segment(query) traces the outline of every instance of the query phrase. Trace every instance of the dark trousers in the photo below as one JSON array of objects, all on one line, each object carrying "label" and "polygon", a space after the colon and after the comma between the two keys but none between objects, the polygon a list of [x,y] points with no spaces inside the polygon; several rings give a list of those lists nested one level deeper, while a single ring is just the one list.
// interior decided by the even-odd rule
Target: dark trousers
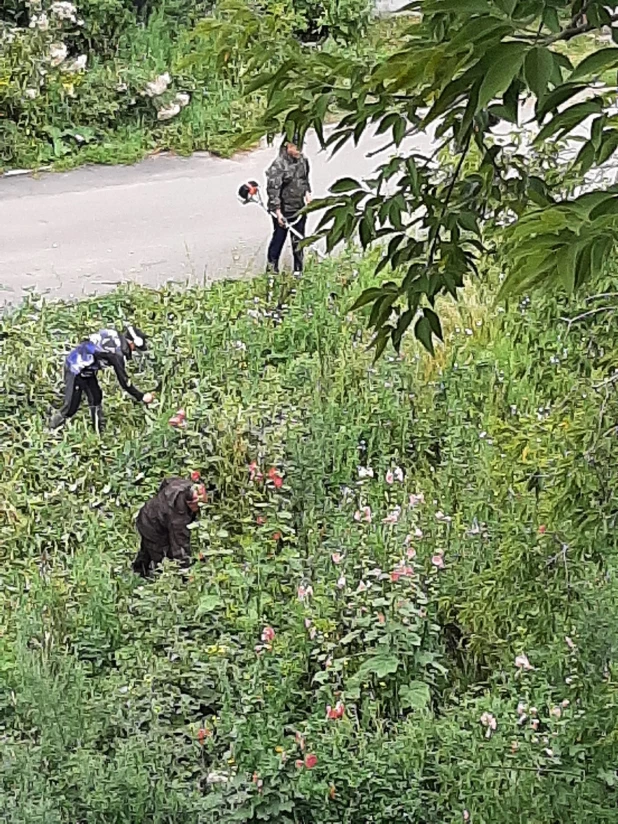
[{"label": "dark trousers", "polygon": [[64,398],[62,407],[54,416],[51,423],[52,429],[60,426],[68,419],[76,414],[80,406],[84,392],[87,397],[91,413],[93,424],[98,431],[103,427],[102,409],[103,394],[95,374],[85,377],[86,376],[73,374],[70,370],[65,369],[65,379]]},{"label": "dark trousers", "polygon": [[[268,268],[275,272],[279,272],[279,261],[288,233],[288,229],[279,225],[277,219],[273,217],[273,234],[267,253]],[[303,271],[303,250],[299,249],[300,239],[290,232],[291,236],[292,247],[294,262],[294,271],[299,273]],[[286,217],[286,219],[301,236],[305,237],[306,221],[306,216],[303,216],[295,222],[295,216]]]},{"label": "dark trousers", "polygon": [[169,547],[159,545],[141,536],[141,541],[140,548],[136,557],[133,563],[133,571],[143,577],[148,577],[170,552]]},{"label": "dark trousers", "polygon": [[[171,550],[169,546],[159,544],[147,539],[140,532],[141,541],[140,548],[134,561],[132,567],[135,573],[145,578],[149,577],[162,562],[166,558],[172,558]],[[186,559],[179,564],[183,568],[188,568],[192,563],[190,559]]]}]

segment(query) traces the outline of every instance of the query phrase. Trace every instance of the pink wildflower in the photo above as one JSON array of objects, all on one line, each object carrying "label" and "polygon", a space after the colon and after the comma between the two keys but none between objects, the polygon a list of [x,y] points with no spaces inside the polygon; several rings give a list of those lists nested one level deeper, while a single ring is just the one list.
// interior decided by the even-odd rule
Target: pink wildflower
[{"label": "pink wildflower", "polygon": [[431,562],[436,568],[440,569],[444,569],[445,565],[443,555],[443,550],[438,552],[432,556]]},{"label": "pink wildflower", "polygon": [[497,728],[497,722],[495,718],[492,714],[488,712],[484,712],[480,719],[481,724],[487,729],[486,738],[490,738],[492,734]]},{"label": "pink wildflower", "polygon": [[303,601],[313,595],[313,590],[311,585],[307,586],[300,585],[297,590],[298,600]]},{"label": "pink wildflower", "polygon": [[272,643],[275,637],[275,633],[274,629],[270,626],[266,626],[263,630],[261,636],[261,640],[265,643]]},{"label": "pink wildflower", "polygon": [[336,565],[338,565],[342,562],[343,558],[343,557],[340,553],[336,552],[331,555],[332,562]]},{"label": "pink wildflower", "polygon": [[401,507],[397,506],[384,518],[382,522],[389,525],[393,525],[397,523],[401,514]]},{"label": "pink wildflower", "polygon": [[342,718],[344,714],[345,710],[344,704],[339,700],[333,708],[329,704],[326,708],[326,715],[327,719],[332,720],[338,720]]}]

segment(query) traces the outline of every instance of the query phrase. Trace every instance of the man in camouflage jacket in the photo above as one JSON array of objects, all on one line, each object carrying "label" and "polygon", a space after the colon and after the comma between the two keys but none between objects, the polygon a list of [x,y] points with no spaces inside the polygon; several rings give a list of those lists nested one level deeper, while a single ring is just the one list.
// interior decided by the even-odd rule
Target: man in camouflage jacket
[{"label": "man in camouflage jacket", "polygon": [[[288,232],[287,224],[291,225],[304,238],[306,225],[306,216],[297,216],[300,211],[311,199],[311,188],[309,178],[309,163],[296,144],[284,140],[278,156],[267,171],[267,183],[268,209],[277,216],[273,218],[273,234],[268,251],[268,269],[274,272],[279,272],[279,260]],[[299,276],[303,268],[303,253],[299,246],[300,240],[291,234],[295,274]]]}]

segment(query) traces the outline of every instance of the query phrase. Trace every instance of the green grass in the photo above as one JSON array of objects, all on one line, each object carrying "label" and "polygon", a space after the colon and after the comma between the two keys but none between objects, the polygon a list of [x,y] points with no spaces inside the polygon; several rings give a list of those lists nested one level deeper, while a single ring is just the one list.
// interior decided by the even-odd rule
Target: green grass
[{"label": "green grass", "polygon": [[[279,316],[264,279],[183,291],[127,289],[72,305],[30,301],[0,322],[1,501],[0,704],[0,807],[6,824],[121,824],[254,821],[301,822],[460,822],[468,810],[473,822],[616,822],[616,651],[615,425],[618,408],[613,392],[593,389],[609,372],[618,340],[610,311],[575,326],[567,338],[558,317],[579,309],[542,300],[501,311],[478,285],[461,308],[444,305],[446,344],[433,361],[409,341],[401,358],[386,357],[374,367],[360,316],[347,314],[354,297],[373,280],[371,263],[346,258],[312,268]],[[151,336],[150,355],[130,369],[145,390],[163,380],[155,408],[136,406],[105,376],[108,430],[102,442],[90,431],[84,409],[58,436],[45,430],[48,409],[60,399],[62,358],[84,333],[130,318]],[[186,580],[171,566],[146,585],[129,571],[136,544],[134,514],[166,475],[186,473],[197,468],[220,488],[192,535],[196,562]],[[283,488],[249,480],[252,461],[283,474]],[[187,411],[188,427],[173,430],[167,420],[181,405]],[[342,719],[327,719],[326,707],[342,701]],[[524,652],[535,669],[519,672],[514,662]],[[399,466],[404,482],[386,483],[386,471]],[[270,648],[261,638],[267,625],[276,631]],[[359,477],[358,465],[372,467],[373,478]],[[411,509],[408,496],[422,493],[425,500]],[[372,523],[354,518],[368,505]],[[398,523],[382,523],[400,505]],[[300,601],[299,586],[314,590]],[[302,759],[318,756],[311,770]]]}]

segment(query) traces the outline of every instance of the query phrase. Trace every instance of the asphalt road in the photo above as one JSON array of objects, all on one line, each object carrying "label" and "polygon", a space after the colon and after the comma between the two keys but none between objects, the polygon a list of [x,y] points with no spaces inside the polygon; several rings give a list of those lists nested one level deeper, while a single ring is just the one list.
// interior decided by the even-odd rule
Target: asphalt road
[{"label": "asphalt road", "polygon": [[[155,286],[169,280],[186,283],[205,282],[226,277],[240,277],[263,269],[270,232],[269,218],[255,205],[242,206],[236,197],[239,185],[252,177],[263,183],[265,170],[275,155],[276,148],[263,148],[227,161],[200,154],[188,158],[154,156],[133,167],[88,167],[65,173],[0,178],[0,304],[19,302],[25,290],[34,290],[53,299],[102,293],[125,281]],[[357,147],[347,146],[332,158],[320,151],[315,138],[309,139],[306,151],[311,163],[314,194],[321,197],[338,177],[367,175],[388,158],[388,151],[370,158],[366,155],[388,142],[388,138],[369,135]],[[431,139],[422,137],[414,140],[415,147],[426,152],[431,149]]]}]

